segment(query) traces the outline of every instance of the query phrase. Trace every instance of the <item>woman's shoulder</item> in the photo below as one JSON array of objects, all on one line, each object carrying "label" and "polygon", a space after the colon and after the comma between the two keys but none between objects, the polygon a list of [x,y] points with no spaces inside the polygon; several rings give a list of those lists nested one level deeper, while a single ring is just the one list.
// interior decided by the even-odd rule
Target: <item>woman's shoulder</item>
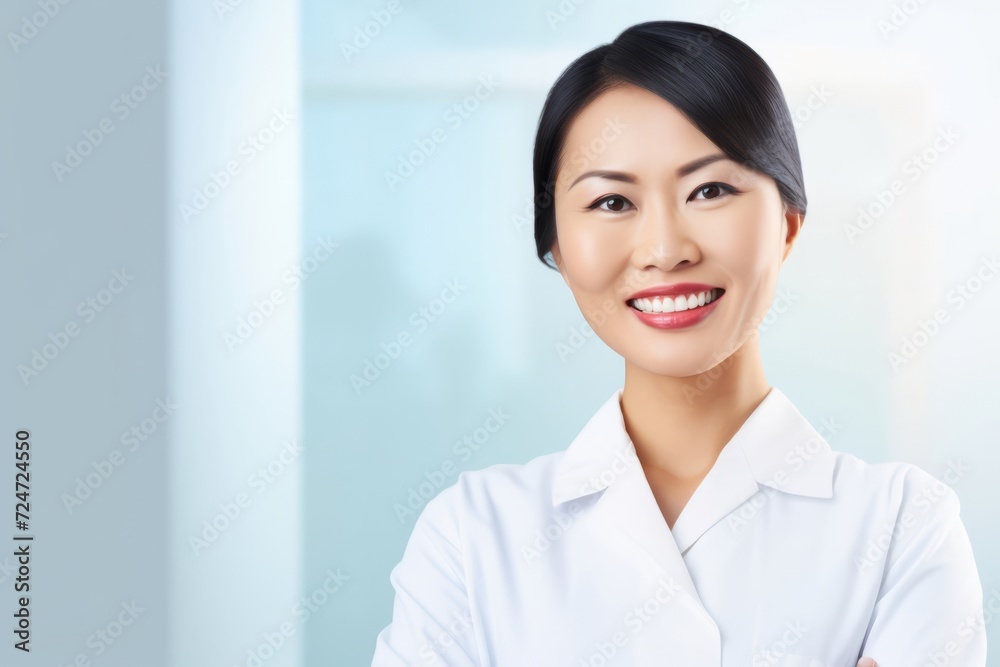
[{"label": "woman's shoulder", "polygon": [[938,477],[919,466],[908,462],[894,461],[871,463],[852,453],[833,450],[836,461],[833,480],[834,496],[843,499],[852,497],[872,510],[880,508],[898,514],[909,512],[924,514],[933,510],[935,515],[957,515],[960,508],[959,497],[954,488],[968,472],[968,468],[960,460],[950,459]]},{"label": "woman's shoulder", "polygon": [[565,453],[565,449],[555,452],[539,455],[523,463],[497,463],[482,468],[462,471],[450,489],[453,502],[459,500],[474,506],[487,504],[492,505],[503,504],[512,510],[519,505],[536,505],[541,501],[551,497],[551,481],[559,461]]},{"label": "woman's shoulder", "polygon": [[497,463],[481,468],[462,471],[451,485],[443,488],[427,503],[420,517],[421,522],[444,520],[465,529],[472,529],[476,524],[490,526],[492,531],[507,521],[523,522],[542,517],[552,510],[552,482],[555,470],[566,450],[561,450],[537,456],[523,463]]}]

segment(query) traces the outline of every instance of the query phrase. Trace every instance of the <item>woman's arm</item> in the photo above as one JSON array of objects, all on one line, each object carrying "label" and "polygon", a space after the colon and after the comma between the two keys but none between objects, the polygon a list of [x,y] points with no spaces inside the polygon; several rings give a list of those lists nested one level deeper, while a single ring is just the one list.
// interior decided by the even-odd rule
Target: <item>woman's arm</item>
[{"label": "woman's arm", "polygon": [[434,665],[452,667],[481,667],[464,576],[464,565],[454,506],[450,501],[458,490],[455,485],[444,489],[427,503],[417,519],[401,560],[390,573],[390,580],[395,590],[392,621],[377,637],[372,667],[418,667]]},{"label": "woman's arm", "polygon": [[912,468],[907,475],[903,506],[897,520],[876,602],[862,649],[862,654],[875,657],[880,663],[889,666],[937,665],[943,667],[986,667],[986,637],[983,622],[983,593],[970,541],[960,517],[960,503],[955,491],[919,468]]}]

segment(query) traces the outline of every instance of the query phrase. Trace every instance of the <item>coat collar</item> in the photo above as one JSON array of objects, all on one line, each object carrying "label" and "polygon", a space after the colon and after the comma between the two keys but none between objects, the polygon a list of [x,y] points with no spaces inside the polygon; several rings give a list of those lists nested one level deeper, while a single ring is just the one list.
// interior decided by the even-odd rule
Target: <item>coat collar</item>
[{"label": "coat collar", "polygon": [[[679,516],[671,533],[682,554],[712,526],[757,492],[762,485],[787,493],[816,498],[831,498],[836,458],[828,443],[779,389],[774,386],[721,451],[718,458]],[[619,387],[595,413],[564,452],[556,467],[552,495],[554,505],[590,495],[614,485],[620,479],[629,484],[646,484],[646,491],[638,497],[653,498],[644,475],[634,474],[642,471],[624,424],[620,401],[623,390]],[[610,497],[619,499],[623,494],[613,493]]]}]

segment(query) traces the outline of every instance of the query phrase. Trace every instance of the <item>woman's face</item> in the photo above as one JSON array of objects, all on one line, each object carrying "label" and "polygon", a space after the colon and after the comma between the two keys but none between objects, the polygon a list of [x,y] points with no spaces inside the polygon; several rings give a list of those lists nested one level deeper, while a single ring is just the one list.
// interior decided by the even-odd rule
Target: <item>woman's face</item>
[{"label": "woman's face", "polygon": [[[773,299],[779,269],[802,225],[798,213],[786,213],[772,178],[724,158],[718,148],[671,104],[647,90],[629,84],[605,92],[582,110],[568,128],[554,187],[557,240],[551,249],[554,259],[590,327],[630,364],[660,375],[686,377],[709,370],[738,350],[757,330]],[[649,297],[634,302],[635,294]]]}]

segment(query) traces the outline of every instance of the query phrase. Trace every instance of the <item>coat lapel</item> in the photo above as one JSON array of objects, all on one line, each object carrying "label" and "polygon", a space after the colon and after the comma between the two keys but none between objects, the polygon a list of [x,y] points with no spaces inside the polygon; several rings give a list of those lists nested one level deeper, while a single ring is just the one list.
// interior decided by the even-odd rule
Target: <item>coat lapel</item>
[{"label": "coat lapel", "polygon": [[621,559],[607,566],[628,569],[628,580],[635,582],[624,591],[625,597],[615,602],[625,609],[639,608],[630,625],[633,634],[627,651],[638,664],[678,664],[721,665],[721,640],[718,627],[703,605],[679,550],[656,502],[642,468],[635,457],[634,449],[629,441],[627,457],[635,460],[605,488],[584,519],[589,534],[618,546],[610,553],[619,554]]},{"label": "coat lapel", "polygon": [[690,498],[675,521],[672,534],[678,549],[683,555],[709,529],[758,492],[759,486],[738,442],[738,438],[734,436],[721,452],[715,463]]},{"label": "coat lapel", "polygon": [[623,423],[620,388],[599,408],[564,453],[557,466],[552,488],[553,505],[594,495],[579,520],[591,541],[601,544],[608,560],[600,569],[621,588],[606,601],[615,607],[645,609],[642,623],[628,624],[634,635],[624,651],[634,656],[635,664],[721,665],[720,629],[703,604],[682,556],[707,532],[760,490],[762,484],[790,493],[816,497],[831,497],[835,459],[827,443],[778,389],[774,387],[722,450],[718,458],[681,512],[672,531],[667,527]]}]

